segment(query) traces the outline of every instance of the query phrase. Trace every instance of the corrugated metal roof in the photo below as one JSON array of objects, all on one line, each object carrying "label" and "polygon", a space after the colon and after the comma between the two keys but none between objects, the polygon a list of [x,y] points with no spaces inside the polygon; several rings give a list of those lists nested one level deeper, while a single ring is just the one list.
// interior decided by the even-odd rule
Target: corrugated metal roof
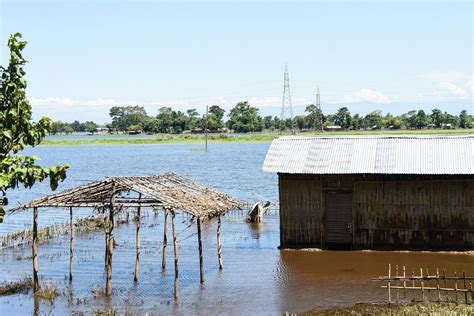
[{"label": "corrugated metal roof", "polygon": [[413,136],[351,136],[329,137],[281,137],[273,141],[266,157],[263,167],[263,171],[280,173],[303,174],[431,174],[436,175],[449,174],[470,175],[474,174],[474,135],[460,136]]}]

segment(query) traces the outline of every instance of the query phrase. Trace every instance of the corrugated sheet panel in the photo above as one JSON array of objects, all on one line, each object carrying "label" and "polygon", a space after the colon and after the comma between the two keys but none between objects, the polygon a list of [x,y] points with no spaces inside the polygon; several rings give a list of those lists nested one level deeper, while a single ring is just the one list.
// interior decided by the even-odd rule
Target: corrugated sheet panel
[{"label": "corrugated sheet panel", "polygon": [[267,154],[263,167],[264,172],[315,174],[439,174],[474,174],[474,135],[470,136],[354,136],[332,137],[284,137],[274,140]]}]

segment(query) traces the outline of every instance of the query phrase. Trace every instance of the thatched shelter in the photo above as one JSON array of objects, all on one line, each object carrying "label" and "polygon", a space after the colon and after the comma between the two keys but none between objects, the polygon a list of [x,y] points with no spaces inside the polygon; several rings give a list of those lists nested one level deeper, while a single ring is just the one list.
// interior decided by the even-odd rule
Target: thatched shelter
[{"label": "thatched shelter", "polygon": [[108,217],[106,217],[106,244],[105,265],[107,278],[106,283],[106,294],[110,296],[111,290],[112,258],[114,243],[114,215],[123,209],[132,207],[137,209],[136,258],[134,281],[138,280],[140,249],[140,240],[139,236],[140,224],[140,212],[143,207],[164,209],[164,224],[162,268],[165,270],[167,241],[167,222],[168,214],[172,215],[172,225],[175,271],[175,297],[178,297],[178,242],[176,238],[176,223],[175,214],[179,211],[186,213],[196,219],[197,227],[201,282],[203,282],[203,264],[201,234],[201,222],[214,218],[218,220],[217,231],[218,257],[219,269],[222,269],[222,263],[220,237],[220,216],[229,210],[242,208],[243,203],[227,195],[215,191],[191,180],[173,173],[166,173],[162,175],[122,177],[111,177],[104,180],[92,182],[60,193],[46,196],[29,202],[12,209],[11,212],[16,212],[28,209],[33,209],[33,270],[34,290],[36,291],[39,287],[37,255],[37,221],[39,208],[68,208],[70,212],[70,266],[69,277],[72,281],[73,234],[72,213],[73,208],[94,208],[104,212],[108,209]]}]

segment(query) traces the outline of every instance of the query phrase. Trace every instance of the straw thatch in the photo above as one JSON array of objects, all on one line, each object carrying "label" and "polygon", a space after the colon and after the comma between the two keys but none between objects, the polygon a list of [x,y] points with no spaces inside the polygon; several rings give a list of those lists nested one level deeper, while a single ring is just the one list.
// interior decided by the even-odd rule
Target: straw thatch
[{"label": "straw thatch", "polygon": [[[160,206],[164,208],[177,209],[196,217],[205,218],[213,217],[233,209],[240,209],[243,203],[225,194],[220,193],[174,173],[166,173],[160,175],[125,177],[111,177],[101,181],[92,182],[60,193],[46,196],[29,202],[12,209],[12,212],[31,208],[48,207],[103,207],[109,205],[112,197],[115,196],[115,205],[151,207]],[[129,192],[135,192],[141,195],[140,199],[126,195]]]}]

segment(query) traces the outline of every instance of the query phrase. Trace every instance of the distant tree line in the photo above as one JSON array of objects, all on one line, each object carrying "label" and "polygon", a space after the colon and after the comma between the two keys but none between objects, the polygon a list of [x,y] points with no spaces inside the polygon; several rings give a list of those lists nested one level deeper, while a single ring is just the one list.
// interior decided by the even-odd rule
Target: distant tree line
[{"label": "distant tree line", "polygon": [[[305,114],[296,116],[292,119],[281,120],[278,116],[261,116],[257,107],[251,106],[247,101],[238,103],[229,112],[225,122],[225,110],[217,105],[210,106],[207,117],[205,113],[201,115],[194,107],[183,112],[174,110],[170,107],[161,107],[155,116],[148,115],[144,107],[140,106],[114,106],[110,110],[111,123],[105,125],[110,133],[163,133],[202,132],[206,129],[211,132],[224,132],[229,130],[240,133],[257,132],[264,130],[282,130],[293,129],[302,131],[307,130],[337,129],[346,130],[411,129],[474,128],[474,117],[468,114],[466,110],[461,111],[459,115],[453,115],[435,108],[429,114],[422,110],[413,110],[398,116],[388,113],[384,115],[379,109],[364,115],[352,114],[347,107],[342,107],[332,114],[324,114],[319,108],[312,104],[308,105],[305,110]],[[53,121],[50,134],[67,134],[75,132],[83,132],[96,133],[98,125],[92,121],[65,123],[58,121]]]}]

